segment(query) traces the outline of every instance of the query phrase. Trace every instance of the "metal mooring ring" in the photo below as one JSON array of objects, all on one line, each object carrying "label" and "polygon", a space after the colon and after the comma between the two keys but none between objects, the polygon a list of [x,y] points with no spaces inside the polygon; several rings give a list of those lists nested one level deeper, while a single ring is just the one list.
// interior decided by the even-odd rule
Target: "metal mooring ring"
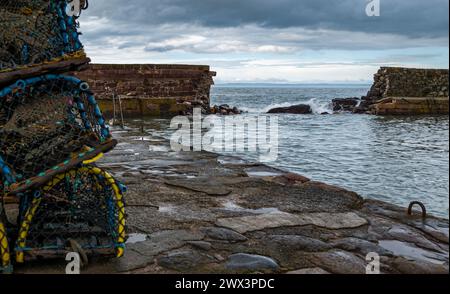
[{"label": "metal mooring ring", "polygon": [[422,202],[416,201],[412,202],[411,202],[408,209],[408,215],[412,215],[413,211],[412,211],[414,206],[417,205],[421,207],[422,211],[422,217],[425,219],[427,216],[427,211],[425,206]]}]

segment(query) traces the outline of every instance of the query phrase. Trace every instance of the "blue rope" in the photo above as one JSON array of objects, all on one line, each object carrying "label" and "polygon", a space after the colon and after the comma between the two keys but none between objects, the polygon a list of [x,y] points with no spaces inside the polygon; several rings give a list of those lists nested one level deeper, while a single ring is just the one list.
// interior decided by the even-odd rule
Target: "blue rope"
[{"label": "blue rope", "polygon": [[[13,93],[17,90],[22,90],[27,87],[33,85],[37,83],[46,81],[51,80],[64,80],[77,86],[77,91],[84,92],[87,96],[88,103],[93,107],[94,111],[94,115],[101,130],[100,131],[102,136],[101,140],[104,141],[111,136],[110,131],[103,116],[100,108],[95,98],[92,93],[88,90],[83,90],[79,89],[79,85],[84,82],[79,79],[72,76],[59,75],[53,74],[49,74],[43,76],[35,77],[24,80],[20,80],[15,83],[0,90],[0,98],[4,97]],[[92,127],[89,121],[84,104],[80,102],[76,104],[79,111],[83,121],[86,129],[90,130]]]},{"label": "blue rope", "polygon": [[4,181],[5,186],[8,186],[16,181],[13,175],[12,174],[11,170],[8,166],[4,161],[0,154],[0,170],[5,179],[5,183]]},{"label": "blue rope", "polygon": [[64,49],[63,54],[72,53],[82,49],[82,45],[79,39],[79,33],[77,32],[76,25],[75,16],[68,16],[65,12],[67,8],[67,1],[60,1],[59,5],[56,6],[56,11],[58,18],[59,27],[61,35],[64,45]]}]

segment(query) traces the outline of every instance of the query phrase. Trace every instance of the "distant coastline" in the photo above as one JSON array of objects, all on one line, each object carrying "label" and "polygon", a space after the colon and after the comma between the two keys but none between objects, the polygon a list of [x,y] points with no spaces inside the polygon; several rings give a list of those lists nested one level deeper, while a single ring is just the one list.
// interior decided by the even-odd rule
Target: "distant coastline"
[{"label": "distant coastline", "polygon": [[365,87],[370,88],[373,83],[368,81],[363,83],[220,83],[216,82],[216,84],[212,87],[231,88],[235,87],[242,88],[337,88],[335,87],[344,88],[358,88]]}]

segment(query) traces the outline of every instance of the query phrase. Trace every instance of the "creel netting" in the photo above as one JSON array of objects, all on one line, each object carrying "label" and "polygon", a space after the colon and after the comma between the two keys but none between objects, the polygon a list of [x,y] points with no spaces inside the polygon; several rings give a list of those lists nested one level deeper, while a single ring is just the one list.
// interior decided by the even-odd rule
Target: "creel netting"
[{"label": "creel netting", "polygon": [[[88,102],[90,93],[82,90],[76,85],[62,78],[51,79],[43,79],[31,85],[20,88],[13,88],[13,92],[0,98],[0,153],[3,154],[3,159],[9,166],[13,166],[18,176],[25,179],[39,174],[70,158],[72,153],[82,151],[84,146],[94,147],[104,140],[106,129],[102,132],[102,128],[95,116],[95,105]],[[83,105],[85,117],[83,120],[80,112],[80,105]]]},{"label": "creel netting", "polygon": [[65,12],[67,5],[66,0],[0,0],[0,25],[1,29],[0,56],[0,72],[13,70],[21,67],[50,61],[68,54],[72,54],[83,49],[79,39],[77,16],[68,16]]}]

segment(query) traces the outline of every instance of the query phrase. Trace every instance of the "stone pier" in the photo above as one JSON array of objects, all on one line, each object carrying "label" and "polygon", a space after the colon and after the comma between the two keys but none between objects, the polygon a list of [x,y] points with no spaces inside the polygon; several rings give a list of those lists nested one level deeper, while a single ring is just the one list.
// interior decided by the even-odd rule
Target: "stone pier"
[{"label": "stone pier", "polygon": [[[238,158],[203,152],[172,152],[167,140],[156,136],[157,131],[148,133],[141,131],[141,125],[128,125],[126,132],[115,128],[114,133],[121,143],[109,155],[100,161],[99,165],[108,169],[128,187],[126,210],[128,215],[127,226],[130,235],[125,256],[121,259],[101,260],[91,260],[88,267],[82,269],[82,273],[134,273],[138,274],[213,273],[365,274],[368,263],[366,258],[375,254],[380,257],[380,272],[384,274],[449,274],[449,220],[429,215],[424,219],[419,207],[414,207],[412,215],[408,215],[407,208],[364,198],[353,192],[260,164],[248,162]],[[16,269],[18,273],[65,273],[66,261],[62,259],[54,262],[26,264]],[[153,124],[144,121],[146,129]]]},{"label": "stone pier", "polygon": [[428,115],[449,114],[449,73],[448,69],[423,69],[392,67],[383,67],[374,75],[374,83],[367,95],[363,99],[360,107],[356,109],[356,112],[363,112],[369,110],[371,113],[379,115]]},{"label": "stone pier", "polygon": [[125,117],[142,116],[173,116],[182,113],[193,103],[198,103],[209,105],[210,99],[210,88],[214,83],[213,78],[217,73],[210,71],[210,66],[196,65],[130,64],[91,64],[87,70],[75,74],[80,78],[88,82],[91,88],[96,95],[103,113],[110,118],[114,116],[114,109],[118,117],[122,113]]}]

